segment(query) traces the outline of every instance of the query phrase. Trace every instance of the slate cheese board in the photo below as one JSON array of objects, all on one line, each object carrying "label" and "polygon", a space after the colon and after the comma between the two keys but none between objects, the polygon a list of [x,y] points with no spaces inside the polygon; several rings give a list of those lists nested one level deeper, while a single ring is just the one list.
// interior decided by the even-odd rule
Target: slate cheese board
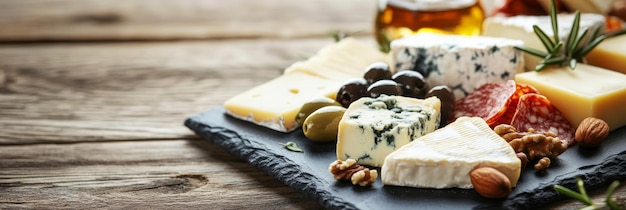
[{"label": "slate cheese board", "polygon": [[[313,142],[305,138],[300,129],[287,133],[278,132],[226,115],[224,107],[220,106],[188,118],[185,122],[186,126],[205,139],[216,144],[271,175],[279,180],[329,209],[526,209],[538,207],[569,198],[553,190],[553,185],[558,184],[574,190],[576,177],[582,177],[588,191],[609,185],[613,180],[626,180],[626,126],[612,131],[609,136],[599,148],[590,149],[573,146],[558,157],[546,171],[538,172],[529,167],[523,171],[518,184],[507,199],[488,199],[480,196],[473,189],[425,189],[382,185],[380,178],[370,187],[353,186],[349,181],[336,181],[328,171],[329,164],[336,160],[335,143],[321,143]],[[280,143],[295,142],[306,152],[293,152],[286,149]]]}]

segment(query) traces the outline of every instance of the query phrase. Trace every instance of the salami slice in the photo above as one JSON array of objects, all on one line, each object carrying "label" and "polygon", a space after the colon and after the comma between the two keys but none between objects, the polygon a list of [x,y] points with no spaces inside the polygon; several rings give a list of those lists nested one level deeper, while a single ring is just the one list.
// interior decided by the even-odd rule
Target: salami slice
[{"label": "salami slice", "polygon": [[533,87],[529,85],[523,84],[516,84],[516,90],[514,94],[509,98],[509,102],[507,103],[507,107],[505,108],[505,112],[497,119],[492,123],[490,125],[492,128],[498,125],[503,124],[510,124],[517,110],[518,103],[521,96],[527,94],[534,93],[538,94],[540,92]]},{"label": "salami slice", "polygon": [[484,119],[490,126],[494,123],[505,113],[508,103],[510,103],[510,98],[516,93],[516,83],[512,80],[500,83],[488,83],[480,87],[465,97],[456,101],[455,104],[455,110],[452,115],[450,122],[451,122],[462,116],[480,117]]},{"label": "salami slice", "polygon": [[568,145],[572,145],[574,141],[573,135],[574,131],[569,122],[556,107],[552,105],[550,101],[544,96],[537,94],[524,94],[519,99],[516,111],[510,124],[519,131],[526,131],[531,128],[538,132],[552,132],[556,134],[559,139],[568,141]]}]

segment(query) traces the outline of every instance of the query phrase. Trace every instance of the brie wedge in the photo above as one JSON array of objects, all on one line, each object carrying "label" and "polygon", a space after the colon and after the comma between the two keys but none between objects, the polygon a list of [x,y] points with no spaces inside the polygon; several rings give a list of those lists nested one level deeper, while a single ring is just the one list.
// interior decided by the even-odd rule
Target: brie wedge
[{"label": "brie wedge", "polygon": [[483,119],[476,117],[462,117],[445,127],[416,139],[388,155],[385,160],[381,170],[382,176],[382,182],[386,185],[404,186],[422,188],[472,188],[469,173],[477,167],[491,167],[500,171],[510,179],[512,186],[516,185],[520,176],[521,168],[521,162],[510,145],[490,128]]}]

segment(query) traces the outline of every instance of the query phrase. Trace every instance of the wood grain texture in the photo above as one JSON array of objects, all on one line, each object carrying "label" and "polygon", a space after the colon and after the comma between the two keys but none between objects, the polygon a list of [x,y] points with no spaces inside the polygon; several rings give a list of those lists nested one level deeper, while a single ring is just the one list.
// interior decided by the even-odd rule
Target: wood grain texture
[{"label": "wood grain texture", "polygon": [[285,0],[260,1],[248,0],[182,0],[178,1],[162,0],[129,0],[112,2],[95,0],[2,0],[0,4],[0,41],[34,41],[67,40],[71,41],[84,40],[151,40],[225,38],[279,37],[283,38],[325,36],[332,31],[337,30],[362,31],[368,34],[372,29],[376,4],[376,0],[301,0],[297,1]]},{"label": "wood grain texture", "polygon": [[318,204],[243,161],[239,160],[222,149],[206,141],[180,140],[168,140],[164,141],[148,141],[62,144],[25,145],[3,146],[0,150],[0,208],[5,209],[23,208],[30,209],[91,209],[95,208],[122,209],[232,209],[236,208],[255,209],[307,209],[320,208]]},{"label": "wood grain texture", "polygon": [[52,143],[71,142],[184,138],[196,138],[182,123],[186,117],[221,104],[229,97],[275,77],[288,65],[313,54],[321,47],[332,42],[330,38],[318,39],[303,39],[283,41],[273,40],[252,40],[216,41],[115,43],[107,44],[54,44],[8,45],[0,46],[0,114],[0,144]]},{"label": "wood grain texture", "polygon": [[[320,209],[319,205],[247,163],[236,158],[217,146],[200,139],[181,124],[185,118],[218,105],[231,96],[276,77],[291,63],[306,58],[331,41],[327,34],[333,30],[361,31],[362,38],[372,44],[371,29],[376,0],[262,0],[219,0],[131,0],[119,1],[79,0],[1,0],[0,5],[0,49],[0,209],[185,209]],[[581,208],[577,201],[569,200],[546,207],[557,209]],[[626,187],[621,187],[616,196],[623,200],[626,195]],[[594,193],[596,200],[601,199],[601,190]]]}]

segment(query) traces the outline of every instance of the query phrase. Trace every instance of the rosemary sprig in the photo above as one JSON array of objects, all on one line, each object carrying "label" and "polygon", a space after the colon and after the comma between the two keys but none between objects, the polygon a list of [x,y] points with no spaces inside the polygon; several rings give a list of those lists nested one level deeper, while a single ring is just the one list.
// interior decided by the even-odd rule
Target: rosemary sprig
[{"label": "rosemary sprig", "polygon": [[[564,187],[560,185],[554,185],[554,189],[558,192],[574,199],[578,200],[588,206],[581,209],[598,209],[599,205],[594,203],[588,195],[584,186],[582,179],[579,176],[576,181],[577,187],[579,192],[576,192],[570,189]],[[608,187],[605,199],[605,205],[612,210],[617,210],[621,209],[619,205],[611,198],[616,188],[620,185],[620,181],[615,181]]]},{"label": "rosemary sprig", "polygon": [[577,10],[566,43],[559,38],[557,13],[555,4],[555,0],[551,0],[550,15],[551,22],[553,33],[553,37],[551,38],[540,28],[536,25],[533,26],[533,30],[542,43],[546,50],[546,52],[530,48],[522,47],[514,47],[517,49],[535,56],[543,58],[543,60],[535,67],[535,71],[540,71],[551,65],[565,66],[566,65],[573,70],[576,68],[577,63],[583,61],[583,58],[594,48],[604,40],[606,36],[600,33],[600,27],[596,27],[590,37],[589,42],[587,45],[580,47],[581,42],[589,32],[588,27],[579,35],[581,13]]}]

